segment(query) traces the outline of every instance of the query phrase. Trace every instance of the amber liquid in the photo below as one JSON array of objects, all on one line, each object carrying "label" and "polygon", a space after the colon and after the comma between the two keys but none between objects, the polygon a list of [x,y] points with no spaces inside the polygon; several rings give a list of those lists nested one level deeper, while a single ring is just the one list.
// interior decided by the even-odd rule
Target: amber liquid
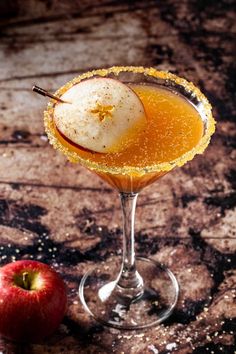
[{"label": "amber liquid", "polygon": [[[132,84],[128,85],[133,89],[140,98],[144,106],[147,118],[147,123],[145,129],[138,133],[136,136],[132,136],[132,141],[125,142],[126,149],[116,153],[108,153],[104,154],[88,151],[71,144],[63,138],[58,131],[58,138],[65,146],[79,154],[82,158],[114,168],[133,167],[137,167],[141,168],[156,165],[165,162],[169,162],[178,158],[191,149],[196,146],[202,137],[204,128],[202,120],[198,112],[191,103],[179,95],[167,89],[152,85],[137,85]],[[121,174],[106,173],[101,171],[96,171],[101,177],[120,191],[131,192],[135,192],[141,189],[166,173],[161,171],[149,173],[142,175],[131,173],[125,175]]]}]

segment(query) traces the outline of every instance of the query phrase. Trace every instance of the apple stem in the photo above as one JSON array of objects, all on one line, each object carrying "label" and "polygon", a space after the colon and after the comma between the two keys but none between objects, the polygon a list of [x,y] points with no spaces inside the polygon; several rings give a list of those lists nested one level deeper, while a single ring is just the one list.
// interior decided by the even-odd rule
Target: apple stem
[{"label": "apple stem", "polygon": [[23,279],[23,283],[24,289],[29,290],[30,290],[30,281],[29,274],[28,272],[24,272],[22,275]]}]

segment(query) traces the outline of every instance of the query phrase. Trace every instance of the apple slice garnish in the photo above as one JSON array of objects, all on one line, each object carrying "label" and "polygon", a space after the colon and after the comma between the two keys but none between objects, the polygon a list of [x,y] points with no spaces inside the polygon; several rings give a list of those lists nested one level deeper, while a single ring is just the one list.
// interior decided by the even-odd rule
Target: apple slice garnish
[{"label": "apple slice garnish", "polygon": [[125,149],[132,141],[132,137],[145,127],[146,123],[146,117],[144,108],[142,102],[134,91],[126,85],[117,80],[109,78],[91,78],[83,81],[75,85],[66,91],[60,98],[66,101],[68,101],[72,104],[56,103],[54,111],[54,119],[57,129],[70,141],[77,145],[89,150],[103,153],[114,152],[118,152]]}]

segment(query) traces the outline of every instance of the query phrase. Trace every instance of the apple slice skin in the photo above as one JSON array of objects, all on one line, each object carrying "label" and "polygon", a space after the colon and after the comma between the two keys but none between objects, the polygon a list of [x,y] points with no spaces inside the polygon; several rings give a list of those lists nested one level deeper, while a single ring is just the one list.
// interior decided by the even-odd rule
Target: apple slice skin
[{"label": "apple slice skin", "polygon": [[[57,273],[47,265],[40,262],[28,260],[22,260],[3,266],[0,270],[0,334],[8,339],[19,342],[38,342],[52,334],[57,329],[63,318],[66,310],[67,302],[67,298],[65,284]],[[26,290],[15,284],[15,276],[27,272],[32,274],[36,274],[37,279],[33,290]]]}]

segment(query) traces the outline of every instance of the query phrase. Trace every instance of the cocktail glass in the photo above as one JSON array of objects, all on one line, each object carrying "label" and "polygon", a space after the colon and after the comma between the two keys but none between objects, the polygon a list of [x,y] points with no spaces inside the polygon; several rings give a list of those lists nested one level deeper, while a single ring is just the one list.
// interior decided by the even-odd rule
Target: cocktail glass
[{"label": "cocktail glass", "polygon": [[68,157],[71,162],[77,162],[94,172],[119,191],[123,214],[123,258],[119,271],[117,268],[119,263],[116,256],[112,261],[103,262],[83,276],[79,289],[79,295],[84,308],[98,321],[104,325],[120,329],[143,329],[161,323],[171,314],[177,302],[179,291],[178,283],[173,273],[166,266],[151,259],[135,256],[134,242],[134,223],[136,202],[138,194],[142,189],[170,171],[176,167],[181,166],[198,154],[203,152],[207,146],[214,131],[214,120],[211,113],[211,107],[205,96],[191,83],[170,73],[156,70],[152,68],[134,67],[113,67],[108,69],[96,70],[80,75],[59,89],[55,94],[59,97],[71,87],[83,80],[95,77],[113,78],[127,84],[143,84],[168,89],[186,99],[198,111],[203,123],[203,135],[198,144],[174,160],[149,165],[144,167],[130,166],[127,160],[127,165],[119,167],[93,161],[82,154],[80,150],[61,136],[55,126],[53,116],[55,101],[50,101],[44,117],[45,127],[50,143]]}]

